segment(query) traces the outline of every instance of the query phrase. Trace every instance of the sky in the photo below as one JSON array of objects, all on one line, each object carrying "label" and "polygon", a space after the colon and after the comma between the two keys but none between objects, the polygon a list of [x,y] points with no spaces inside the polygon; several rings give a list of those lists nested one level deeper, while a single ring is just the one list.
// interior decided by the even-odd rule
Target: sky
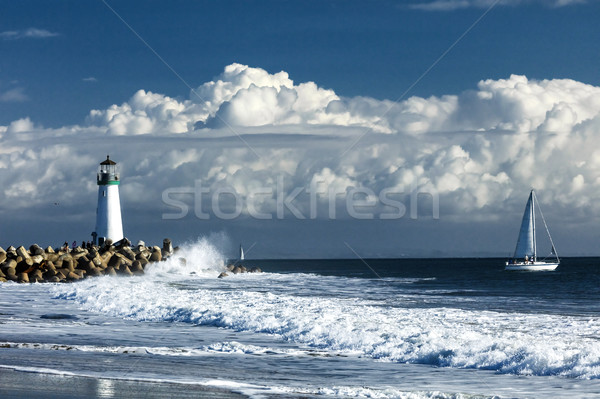
[{"label": "sky", "polygon": [[[258,1],[0,1],[0,245],[53,245],[90,239],[94,229],[97,194],[95,172],[108,153],[121,169],[120,191],[125,235],[131,240],[159,243],[167,236],[177,245],[208,235],[219,241],[229,257],[242,242],[248,258],[333,258],[427,256],[512,256],[528,192],[534,187],[558,253],[567,256],[599,255],[600,133],[599,0]],[[547,250],[539,237],[540,252]]]}]

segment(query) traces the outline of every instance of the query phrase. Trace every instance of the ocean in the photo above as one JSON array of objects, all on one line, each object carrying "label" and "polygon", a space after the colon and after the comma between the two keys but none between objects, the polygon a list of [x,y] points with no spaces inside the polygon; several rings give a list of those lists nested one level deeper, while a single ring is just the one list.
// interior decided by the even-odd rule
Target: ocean
[{"label": "ocean", "polygon": [[[600,258],[565,258],[555,272],[506,272],[503,259],[413,259],[245,260],[245,267],[259,266],[264,273],[239,274],[217,279],[226,262],[218,249],[205,239],[185,246],[169,260],[148,267],[144,276],[92,278],[71,284],[0,284],[0,397],[222,397],[293,398],[600,398]],[[177,258],[186,257],[186,266]]]}]

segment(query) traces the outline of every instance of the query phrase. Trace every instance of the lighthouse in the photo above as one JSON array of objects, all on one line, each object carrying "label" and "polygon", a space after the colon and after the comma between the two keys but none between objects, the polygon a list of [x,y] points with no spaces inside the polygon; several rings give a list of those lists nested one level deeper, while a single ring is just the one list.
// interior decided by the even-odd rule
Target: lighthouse
[{"label": "lighthouse", "polygon": [[96,225],[95,232],[91,234],[94,238],[94,244],[97,240],[98,245],[102,245],[108,238],[115,242],[120,240],[124,237],[123,233],[119,193],[119,177],[117,169],[116,162],[112,161],[107,154],[106,160],[100,163],[99,169],[97,175],[98,197]]}]

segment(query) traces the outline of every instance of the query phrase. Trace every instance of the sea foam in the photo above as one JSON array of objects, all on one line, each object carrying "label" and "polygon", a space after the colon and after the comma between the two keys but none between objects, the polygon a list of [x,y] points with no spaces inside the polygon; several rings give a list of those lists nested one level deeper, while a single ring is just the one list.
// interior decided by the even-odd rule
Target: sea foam
[{"label": "sea foam", "polygon": [[[527,375],[557,375],[574,378],[597,379],[600,373],[600,320],[585,317],[508,313],[447,308],[421,308],[392,306],[360,298],[360,284],[370,284],[365,280],[355,279],[356,297],[339,297],[333,292],[329,296],[300,295],[296,290],[299,284],[323,285],[323,293],[329,288],[333,276],[322,280],[318,276],[291,274],[287,275],[272,274],[233,276],[225,283],[215,278],[219,268],[213,264],[218,252],[201,243],[196,251],[206,251],[203,264],[167,264],[153,274],[125,279],[108,277],[86,280],[75,284],[55,286],[57,297],[76,301],[83,309],[140,321],[179,322],[273,335],[283,340],[309,348],[393,362],[427,364],[437,366],[493,370],[501,373]],[[220,350],[246,350],[225,345]],[[260,290],[256,289],[256,279],[260,279]],[[167,282],[163,276],[170,273],[171,279]],[[190,269],[196,273],[190,277]]]}]

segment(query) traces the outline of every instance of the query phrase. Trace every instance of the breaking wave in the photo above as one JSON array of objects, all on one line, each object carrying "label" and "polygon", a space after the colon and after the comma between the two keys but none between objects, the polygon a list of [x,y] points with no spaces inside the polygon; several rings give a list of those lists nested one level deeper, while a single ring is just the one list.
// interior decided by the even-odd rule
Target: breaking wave
[{"label": "breaking wave", "polygon": [[[189,323],[271,335],[313,350],[328,351],[392,362],[425,364],[446,367],[485,369],[510,374],[547,376],[555,375],[573,378],[596,379],[600,377],[600,320],[586,317],[509,313],[441,308],[421,308],[392,306],[361,298],[359,289],[353,297],[338,297],[333,291],[329,296],[300,295],[296,289],[284,290],[306,280],[313,284],[324,284],[323,292],[337,289],[330,281],[339,277],[330,277],[321,280],[310,275],[296,274],[281,275],[271,274],[233,276],[225,281],[215,279],[223,266],[223,256],[207,241],[200,241],[143,276],[130,278],[106,277],[90,279],[75,284],[55,286],[57,298],[76,301],[83,309],[136,320]],[[182,264],[176,257],[188,253],[188,264]],[[231,349],[231,343],[226,343],[220,350],[249,350],[244,348]],[[373,284],[365,279],[361,284]]]}]

